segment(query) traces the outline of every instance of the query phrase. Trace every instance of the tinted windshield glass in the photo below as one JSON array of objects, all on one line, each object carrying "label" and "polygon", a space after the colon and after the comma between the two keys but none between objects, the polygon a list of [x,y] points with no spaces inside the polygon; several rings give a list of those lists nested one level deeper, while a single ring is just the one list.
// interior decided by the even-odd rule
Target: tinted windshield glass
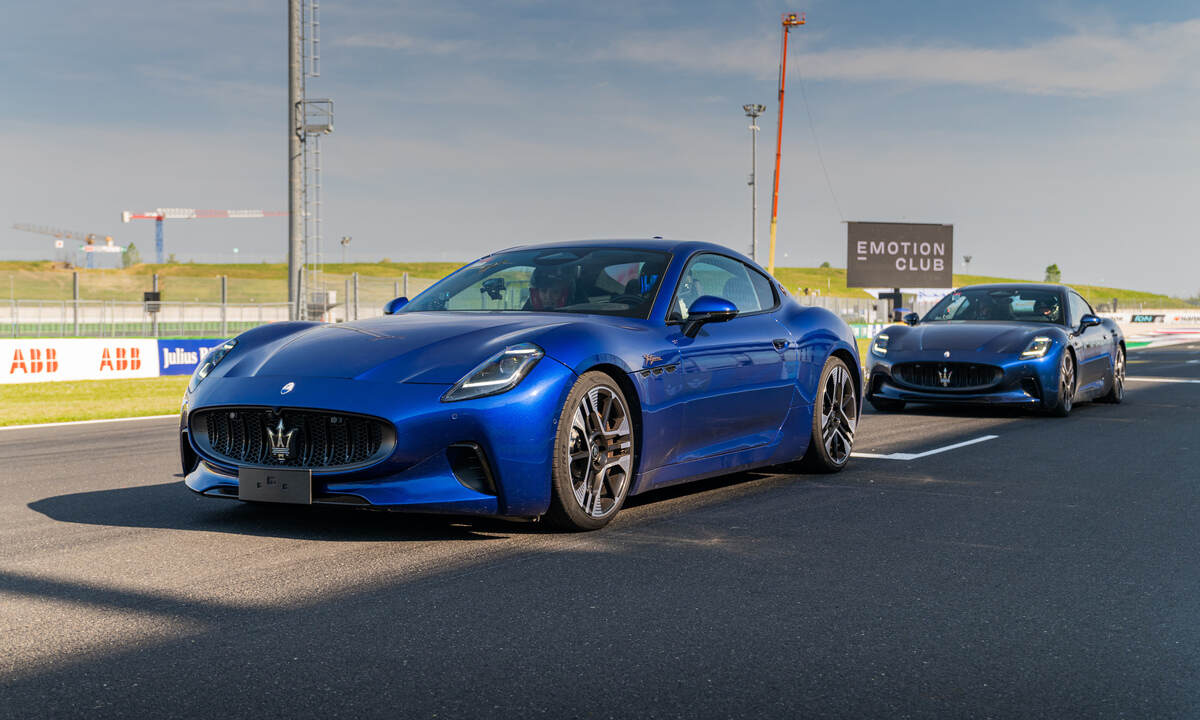
[{"label": "tinted windshield glass", "polygon": [[435,311],[519,311],[584,313],[646,318],[671,256],[663,252],[616,248],[559,247],[525,249],[488,256],[430,287],[404,308],[402,312]]},{"label": "tinted windshield glass", "polygon": [[925,315],[922,322],[946,321],[1012,321],[1064,324],[1064,313],[1058,292],[1050,289],[965,289],[946,296]]}]

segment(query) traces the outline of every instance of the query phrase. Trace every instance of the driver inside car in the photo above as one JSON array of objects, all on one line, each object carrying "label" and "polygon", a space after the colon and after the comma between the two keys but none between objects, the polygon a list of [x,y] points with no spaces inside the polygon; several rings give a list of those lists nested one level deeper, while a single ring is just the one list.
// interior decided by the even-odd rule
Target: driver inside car
[{"label": "driver inside car", "polygon": [[1061,308],[1056,298],[1052,296],[1037,299],[1034,307],[1035,317],[1051,323],[1059,323],[1061,320]]},{"label": "driver inside car", "polygon": [[571,269],[567,268],[552,266],[547,267],[543,266],[535,269],[531,275],[529,300],[526,309],[533,310],[555,310],[560,309],[570,304],[574,288],[574,279],[568,275]]}]

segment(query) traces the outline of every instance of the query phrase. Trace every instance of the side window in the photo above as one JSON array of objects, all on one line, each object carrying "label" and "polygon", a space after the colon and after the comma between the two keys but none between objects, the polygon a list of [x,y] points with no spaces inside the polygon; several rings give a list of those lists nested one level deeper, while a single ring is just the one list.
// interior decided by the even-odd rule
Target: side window
[{"label": "side window", "polygon": [[[736,306],[740,314],[756,312],[764,309],[752,275],[756,274],[739,261],[724,256],[712,254],[701,254],[692,259],[684,270],[677,287],[671,311],[668,316],[668,320],[683,320],[687,318],[688,308],[696,298],[706,295],[718,297],[728,300]],[[768,279],[760,278],[766,285],[766,296],[772,298],[767,308],[774,306],[774,298]]]},{"label": "side window", "polygon": [[748,268],[748,275],[753,286],[756,297],[760,309],[773,309],[777,304],[777,297],[775,293],[773,284],[771,280],[753,268]]},{"label": "side window", "polygon": [[1091,307],[1082,297],[1072,290],[1068,296],[1070,307],[1070,321],[1073,326],[1078,326],[1084,314],[1093,314]]}]

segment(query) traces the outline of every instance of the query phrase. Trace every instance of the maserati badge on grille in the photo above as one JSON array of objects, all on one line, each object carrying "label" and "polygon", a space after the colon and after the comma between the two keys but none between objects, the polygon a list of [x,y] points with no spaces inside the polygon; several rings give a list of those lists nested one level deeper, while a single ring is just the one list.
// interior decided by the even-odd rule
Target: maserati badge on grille
[{"label": "maserati badge on grille", "polygon": [[277,460],[286,460],[291,453],[291,441],[297,429],[292,429],[285,432],[282,419],[281,417],[274,433],[269,426],[266,429],[271,451]]},{"label": "maserati badge on grille", "polygon": [[938,373],[938,378],[940,383],[943,387],[947,387],[950,385],[952,372],[950,368],[944,365]]},{"label": "maserati badge on grille", "polygon": [[295,382],[289,382],[283,386],[280,391],[281,395],[285,395],[293,390],[295,386]]},{"label": "maserati badge on grille", "polygon": [[947,358],[951,357],[950,356],[950,351],[945,351],[944,353],[944,357]]}]

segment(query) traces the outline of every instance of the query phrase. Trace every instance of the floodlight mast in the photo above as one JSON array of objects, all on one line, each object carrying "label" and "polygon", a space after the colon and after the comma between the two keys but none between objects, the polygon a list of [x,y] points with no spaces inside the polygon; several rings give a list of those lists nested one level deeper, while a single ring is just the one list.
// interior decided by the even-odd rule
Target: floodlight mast
[{"label": "floodlight mast", "polygon": [[757,153],[756,148],[757,134],[759,130],[757,123],[758,116],[767,108],[763,104],[747,104],[742,106],[746,116],[751,118],[750,128],[752,139],[752,158],[750,179],[748,183],[751,187],[752,199],[752,227],[750,247],[750,258],[756,262],[757,233],[756,229],[757,219],[757,195],[756,172],[756,161]]},{"label": "floodlight mast", "polygon": [[806,24],[805,14],[787,13],[782,16],[782,44],[780,68],[778,99],[777,146],[773,184],[772,214],[770,228],[768,272],[773,275],[775,266],[779,180],[781,161],[781,151],[784,98],[786,82],[786,69],[787,51],[789,32],[791,28]]}]

